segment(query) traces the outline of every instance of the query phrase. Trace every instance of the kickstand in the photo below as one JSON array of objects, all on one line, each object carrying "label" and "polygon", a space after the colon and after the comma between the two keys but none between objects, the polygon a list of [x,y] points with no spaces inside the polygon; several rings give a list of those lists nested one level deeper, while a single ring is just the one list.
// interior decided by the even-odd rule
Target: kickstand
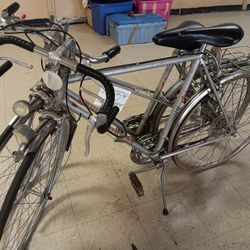
[{"label": "kickstand", "polygon": [[161,187],[163,202],[163,215],[166,216],[169,214],[167,207],[167,203],[166,196],[167,195],[166,188],[167,169],[168,165],[168,161],[164,161],[166,162],[162,162],[162,170],[160,178],[161,180]]}]

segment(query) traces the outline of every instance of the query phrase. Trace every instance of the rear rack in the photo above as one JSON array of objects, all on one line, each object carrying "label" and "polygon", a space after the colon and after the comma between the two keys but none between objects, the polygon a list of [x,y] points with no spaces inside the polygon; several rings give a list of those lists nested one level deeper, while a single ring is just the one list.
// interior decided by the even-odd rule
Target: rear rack
[{"label": "rear rack", "polygon": [[225,73],[229,73],[237,68],[243,70],[249,70],[250,66],[250,47],[248,46],[236,46],[238,47],[233,47],[222,49],[217,48],[216,50],[216,54],[215,55],[218,60],[219,61],[221,70]]}]

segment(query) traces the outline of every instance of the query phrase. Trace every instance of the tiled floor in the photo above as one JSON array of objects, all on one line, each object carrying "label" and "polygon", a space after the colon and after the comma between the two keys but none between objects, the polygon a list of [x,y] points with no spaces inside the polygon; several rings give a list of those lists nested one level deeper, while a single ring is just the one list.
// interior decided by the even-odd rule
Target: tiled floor
[{"label": "tiled floor", "polygon": [[[162,203],[159,182],[159,171],[153,171],[140,176],[145,189],[145,196],[138,199],[130,184],[127,174],[129,170],[139,168],[130,161],[128,146],[113,143],[109,136],[94,134],[92,142],[91,154],[88,158],[84,158],[84,137],[85,125],[81,124],[74,140],[71,157],[53,193],[53,200],[49,202],[47,209],[28,249],[64,250],[93,249],[121,250],[132,249],[132,243],[139,250],[143,249],[164,250],[190,249],[195,250],[212,249],[250,249],[250,172],[248,148],[233,159],[222,166],[199,174],[192,174],[179,170],[172,163],[168,171],[168,203],[170,215],[165,218],[162,214]],[[13,56],[34,64],[36,69],[30,71],[17,66],[0,80],[0,110],[1,114],[0,127],[2,130],[12,115],[12,106],[16,99],[25,99],[28,89],[40,78],[39,58],[14,47],[0,47],[0,55]],[[172,16],[169,26],[173,27],[185,20],[190,19],[196,20],[208,25],[214,25],[220,23],[234,22],[240,24],[245,30],[245,37],[240,44],[250,45],[250,33],[249,28],[250,12],[229,12],[223,13],[202,14],[189,16]],[[122,48],[122,53],[112,60],[109,65],[115,65],[166,56],[171,54],[171,49],[160,47],[153,44],[126,46]],[[115,44],[109,37],[101,37],[86,25],[71,26],[71,33],[78,39],[83,51],[91,54],[98,55]],[[155,86],[161,72],[157,70],[146,73],[134,73],[124,78],[143,86]],[[124,118],[129,115],[141,112],[144,102],[141,98],[131,98],[126,108],[119,117]]]}]

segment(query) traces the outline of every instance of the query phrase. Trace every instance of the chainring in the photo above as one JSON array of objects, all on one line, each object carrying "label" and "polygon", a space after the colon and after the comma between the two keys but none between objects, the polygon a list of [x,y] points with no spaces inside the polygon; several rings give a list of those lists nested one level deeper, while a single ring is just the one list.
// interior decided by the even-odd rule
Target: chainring
[{"label": "chainring", "polygon": [[[145,148],[148,150],[153,150],[157,144],[158,138],[159,133],[153,135],[150,133],[140,137],[135,141],[140,144]],[[152,162],[152,161],[149,157],[138,150],[137,150],[133,148],[130,153],[130,157],[133,162],[137,164],[142,165]]]},{"label": "chainring", "polygon": [[[142,118],[142,114],[138,115],[137,115],[129,117],[122,122],[126,128],[128,133],[131,135],[136,137],[136,139],[138,135],[136,133],[137,129],[139,126]],[[143,134],[143,135],[149,132],[149,123],[147,122],[144,127],[142,132],[139,136]]]}]

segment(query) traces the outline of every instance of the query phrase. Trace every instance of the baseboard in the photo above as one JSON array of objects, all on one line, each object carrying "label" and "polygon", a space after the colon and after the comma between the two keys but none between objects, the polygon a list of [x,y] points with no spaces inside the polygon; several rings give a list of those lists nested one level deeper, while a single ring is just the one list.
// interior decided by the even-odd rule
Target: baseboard
[{"label": "baseboard", "polygon": [[[242,5],[226,5],[222,6],[217,6],[203,7],[191,8],[173,9],[171,10],[171,14],[174,15],[183,15],[199,13],[204,13],[217,12],[234,11],[241,11],[242,9]],[[248,10],[250,10],[250,4],[248,4],[247,9]]]}]

